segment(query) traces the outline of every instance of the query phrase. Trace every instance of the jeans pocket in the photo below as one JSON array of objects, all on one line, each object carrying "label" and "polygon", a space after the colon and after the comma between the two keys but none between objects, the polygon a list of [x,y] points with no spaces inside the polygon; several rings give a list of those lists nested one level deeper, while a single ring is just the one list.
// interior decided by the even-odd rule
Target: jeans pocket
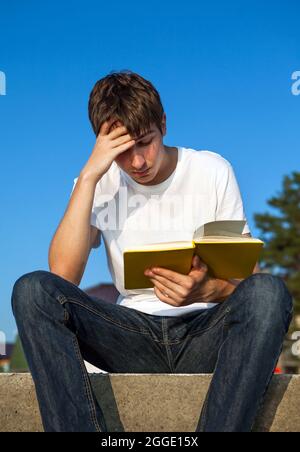
[{"label": "jeans pocket", "polygon": [[205,326],[198,329],[188,334],[188,336],[193,336],[198,334],[202,334],[210,330],[219,324],[222,320],[225,322],[225,319],[227,315],[230,311],[230,307],[227,307],[223,312],[214,319],[205,327]]}]

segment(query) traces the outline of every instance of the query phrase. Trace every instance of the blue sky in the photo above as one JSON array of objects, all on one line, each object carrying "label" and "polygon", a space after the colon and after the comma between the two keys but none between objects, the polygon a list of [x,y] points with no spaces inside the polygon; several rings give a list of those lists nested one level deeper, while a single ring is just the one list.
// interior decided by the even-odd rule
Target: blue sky
[{"label": "blue sky", "polygon": [[[253,234],[258,235],[252,215],[267,210],[266,201],[280,190],[283,176],[299,169],[300,119],[300,97],[291,94],[292,73],[300,70],[300,6],[298,0],[278,1],[195,1],[175,2],[171,0],[146,2],[116,0],[112,3],[95,1],[51,1],[1,1],[0,10],[0,70],[6,74],[6,96],[0,96],[1,204],[2,210],[1,221],[0,328],[12,341],[16,329],[10,306],[10,297],[14,281],[24,273],[39,269],[48,269],[48,246],[67,205],[74,180],[84,165],[93,147],[94,137],[87,116],[87,99],[94,83],[112,70],[131,69],[152,81],[160,93],[167,116],[168,131],[164,144],[210,150],[221,154],[232,163],[241,189],[247,216]],[[107,266],[104,246],[92,252],[80,287],[85,288],[101,281],[111,281]]]}]

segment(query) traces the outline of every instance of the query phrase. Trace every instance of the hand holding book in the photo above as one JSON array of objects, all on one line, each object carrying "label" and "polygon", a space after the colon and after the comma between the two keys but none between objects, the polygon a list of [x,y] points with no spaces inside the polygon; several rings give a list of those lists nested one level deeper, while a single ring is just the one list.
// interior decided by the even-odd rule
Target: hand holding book
[{"label": "hand holding book", "polygon": [[235,286],[226,281],[209,277],[207,265],[201,261],[201,260],[196,254],[192,261],[192,267],[188,275],[184,275],[171,270],[157,267],[145,270],[145,275],[148,276],[154,287],[155,294],[161,301],[176,307],[181,306],[186,306],[195,303],[204,302],[202,303],[216,302],[220,302],[227,298],[234,290]]}]

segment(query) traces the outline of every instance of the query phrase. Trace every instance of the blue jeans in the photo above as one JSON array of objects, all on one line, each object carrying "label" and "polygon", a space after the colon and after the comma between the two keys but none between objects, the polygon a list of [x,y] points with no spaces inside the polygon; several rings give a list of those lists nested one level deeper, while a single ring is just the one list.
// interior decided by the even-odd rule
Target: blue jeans
[{"label": "blue jeans", "polygon": [[293,308],[292,298],[285,284],[279,277],[260,273],[243,280],[228,299],[214,307],[176,317],[150,315],[89,296],[75,285],[59,276],[47,271],[38,270],[21,276],[14,284],[12,295],[12,306],[22,344],[35,385],[44,428],[48,432],[107,432],[104,416],[93,392],[83,359],[105,371],[115,373],[213,373],[213,378],[197,426],[196,432],[250,432],[279,358],[285,336],[292,318]]}]

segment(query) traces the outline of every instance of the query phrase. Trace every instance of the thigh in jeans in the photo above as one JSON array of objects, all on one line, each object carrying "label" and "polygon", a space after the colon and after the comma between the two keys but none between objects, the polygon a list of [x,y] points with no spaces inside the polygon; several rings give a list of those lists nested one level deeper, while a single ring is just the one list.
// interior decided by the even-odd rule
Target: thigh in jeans
[{"label": "thigh in jeans", "polygon": [[46,276],[41,281],[43,288],[59,300],[66,312],[66,326],[73,331],[77,338],[83,359],[104,371],[118,373],[168,373],[170,370],[167,353],[160,337],[161,328],[159,322],[152,320],[152,317],[133,309],[110,303],[97,298],[91,297],[71,282],[49,272],[45,272]]},{"label": "thigh in jeans", "polygon": [[228,310],[220,304],[218,306],[189,314],[180,318],[167,318],[168,342],[168,346],[171,357],[172,371],[175,373],[213,373],[216,365],[220,348],[224,340],[226,326],[225,321]]}]

